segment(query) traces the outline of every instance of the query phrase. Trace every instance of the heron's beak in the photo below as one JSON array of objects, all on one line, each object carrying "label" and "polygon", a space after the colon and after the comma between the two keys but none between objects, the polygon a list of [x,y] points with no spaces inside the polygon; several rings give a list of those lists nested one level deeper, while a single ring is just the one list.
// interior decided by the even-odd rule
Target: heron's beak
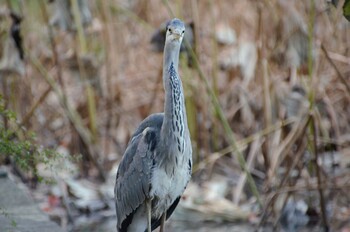
[{"label": "heron's beak", "polygon": [[180,40],[181,38],[181,33],[174,32],[173,35],[175,39]]},{"label": "heron's beak", "polygon": [[182,36],[182,32],[179,30],[180,31],[176,30],[174,32],[173,30],[173,35],[176,40],[180,40]]}]

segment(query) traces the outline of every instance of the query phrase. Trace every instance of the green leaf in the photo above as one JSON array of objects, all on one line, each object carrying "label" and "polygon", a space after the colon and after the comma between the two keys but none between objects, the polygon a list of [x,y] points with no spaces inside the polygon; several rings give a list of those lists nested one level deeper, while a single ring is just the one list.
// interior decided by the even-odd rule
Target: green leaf
[{"label": "green leaf", "polygon": [[345,0],[345,2],[343,6],[343,14],[345,18],[349,21],[350,21],[350,0]]}]

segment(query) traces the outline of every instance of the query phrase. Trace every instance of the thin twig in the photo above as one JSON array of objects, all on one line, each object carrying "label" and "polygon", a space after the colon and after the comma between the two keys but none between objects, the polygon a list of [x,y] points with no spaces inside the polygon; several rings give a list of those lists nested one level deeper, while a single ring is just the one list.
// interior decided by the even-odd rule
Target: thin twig
[{"label": "thin twig", "polygon": [[276,170],[279,165],[284,159],[286,155],[290,150],[292,146],[295,142],[305,131],[309,122],[310,118],[309,116],[302,118],[301,118],[299,122],[295,125],[294,125],[292,130],[284,140],[275,152],[274,156],[275,158],[271,160],[271,165],[269,171],[268,169],[268,173],[269,183],[275,175]]},{"label": "thin twig", "polygon": [[[102,0],[100,1],[101,7],[101,17],[105,25],[105,29],[103,31],[103,36],[106,44],[105,61],[106,78],[107,90],[106,103],[107,117],[105,127],[105,132],[106,138],[109,133],[112,121],[113,113],[113,104],[114,90],[113,85],[111,80],[112,76],[112,61],[116,63],[117,56],[114,55],[114,52],[107,52],[116,50],[112,48],[112,42],[110,42],[114,39],[113,32],[113,28],[110,24],[111,20],[109,9],[106,4],[106,1]],[[107,154],[109,153],[109,141],[111,140],[106,139],[104,149],[104,153]]]},{"label": "thin twig", "polygon": [[338,77],[345,86],[349,94],[350,94],[350,85],[349,85],[347,80],[346,79],[339,70],[333,61],[330,57],[326,49],[323,44],[321,44],[321,48],[324,53],[326,58],[329,62],[336,72]]},{"label": "thin twig", "polygon": [[[270,77],[268,74],[268,64],[267,60],[265,56],[266,56],[265,46],[263,46],[264,42],[263,29],[263,20],[262,22],[263,14],[263,6],[261,2],[257,2],[258,20],[257,35],[256,37],[258,41],[257,42],[258,47],[257,51],[258,57],[258,67],[256,70],[256,75],[262,74],[262,78],[258,78],[263,80],[263,111],[264,121],[265,127],[269,127],[272,123],[272,108],[271,104],[270,85]],[[271,137],[267,134],[265,141],[262,145],[263,147],[262,154],[264,158],[264,162],[265,170],[268,170],[270,163],[270,159],[271,155],[269,154],[271,149]],[[262,73],[261,71],[262,68]]]},{"label": "thin twig", "polygon": [[[263,79],[263,99],[264,109],[263,107],[264,115],[264,123],[266,127],[270,127],[272,123],[272,105],[271,100],[270,77],[268,74],[268,63],[266,59],[262,58],[261,64]],[[271,138],[268,134],[264,143],[264,146],[265,150],[263,153],[265,169],[268,170],[271,162],[270,159],[273,156],[269,153],[274,152],[272,149],[269,149],[271,144]]]},{"label": "thin twig", "polygon": [[92,139],[90,142],[96,142],[97,133],[96,112],[96,105],[95,94],[94,90],[91,85],[87,80],[87,72],[85,67],[86,66],[82,64],[81,57],[87,54],[87,44],[82,24],[81,17],[77,0],[71,0],[71,3],[73,11],[73,16],[74,20],[77,30],[79,45],[79,49],[76,49],[77,59],[79,70],[80,76],[85,86],[85,90],[87,98],[88,110],[89,120]]},{"label": "thin twig", "polygon": [[[53,53],[54,65],[55,63],[57,73],[57,77],[62,89],[63,93],[65,93],[65,86],[62,75],[62,70],[60,62],[58,57],[57,46],[54,38],[53,33],[52,27],[49,22],[49,19],[45,5],[45,4],[44,0],[41,0],[39,4],[40,4],[41,13],[42,13],[44,20],[45,24],[47,25],[48,31],[48,35],[50,43],[51,49]],[[64,94],[65,96],[67,95],[65,94]]]},{"label": "thin twig", "polygon": [[[293,162],[288,167],[285,174],[284,174],[279,185],[279,189],[283,188],[285,184],[288,179],[290,173],[299,163],[301,159],[305,153],[305,149],[307,146],[307,142],[305,137],[303,137],[302,139],[301,137],[300,145],[298,145],[298,149],[295,154],[293,158]],[[294,179],[299,179],[297,178],[296,178]],[[306,126],[305,129],[307,128]]]},{"label": "thin twig", "polygon": [[87,52],[87,44],[83,28],[82,23],[81,17],[77,0],[70,0],[70,3],[72,7],[73,12],[73,16],[76,28],[78,33],[77,33],[79,41],[80,49],[80,54],[85,55]]},{"label": "thin twig", "polygon": [[[247,159],[247,166],[250,170],[253,168],[256,157],[259,153],[259,150],[261,146],[262,142],[261,143],[261,138],[259,138],[253,142],[250,149]],[[239,204],[240,197],[243,191],[246,181],[246,177],[247,177],[246,173],[242,173],[239,178],[238,182],[235,189],[233,202],[237,205]]]},{"label": "thin twig", "polygon": [[[314,161],[315,163],[316,172],[317,178],[317,182],[318,186],[321,186],[322,184],[321,176],[320,172],[320,168],[318,164],[319,156],[318,158],[317,141],[317,129],[314,115],[311,115],[312,120],[312,124],[310,125],[312,130],[314,139],[313,140],[313,146],[315,157]],[[329,230],[329,227],[327,217],[325,204],[326,204],[322,188],[318,188],[318,190],[320,197],[320,204],[322,215],[323,225],[325,229],[326,232],[330,231]]]},{"label": "thin twig", "polygon": [[51,91],[52,89],[50,85],[38,99],[31,107],[27,114],[26,114],[22,120],[19,124],[19,127],[21,127],[27,124],[30,118],[31,118],[38,106],[42,105],[41,104],[46,98]]},{"label": "thin twig", "polygon": [[[258,139],[260,137],[265,136],[278,130],[279,130],[283,127],[291,124],[295,121],[290,119],[291,120],[283,121],[279,122],[274,125],[271,125],[271,127],[266,128],[251,135],[241,140],[237,141],[238,146],[241,150],[242,147],[244,147]],[[193,173],[197,172],[202,169],[208,164],[212,162],[213,160],[210,155],[209,157],[203,160],[197,165],[195,165],[193,169]],[[231,146],[229,146],[225,148],[218,152],[215,153],[219,154],[217,158],[221,158],[221,157],[230,153],[230,152],[234,152],[234,148]]]},{"label": "thin twig", "polygon": [[154,30],[153,26],[151,25],[146,21],[141,18],[136,14],[132,11],[126,8],[121,7],[120,4],[116,4],[111,6],[112,9],[117,11],[117,12],[125,15],[131,18],[137,22],[138,24],[143,26],[146,30],[150,31]]},{"label": "thin twig", "polygon": [[279,191],[276,191],[274,194],[276,195],[284,193],[292,192],[311,191],[315,191],[320,189],[323,190],[332,190],[349,189],[350,191],[350,184],[329,185],[328,185],[320,183],[322,184],[319,184],[317,182],[317,185],[310,185],[310,184],[299,186],[287,187],[287,186]]}]

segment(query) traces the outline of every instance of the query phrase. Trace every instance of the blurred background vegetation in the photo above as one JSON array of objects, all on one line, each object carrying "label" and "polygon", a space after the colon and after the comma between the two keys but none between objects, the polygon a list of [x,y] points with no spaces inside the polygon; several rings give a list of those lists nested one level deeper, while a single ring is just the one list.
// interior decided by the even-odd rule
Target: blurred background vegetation
[{"label": "blurred background vegetation", "polygon": [[[71,231],[89,231],[103,219],[110,218],[106,231],[114,230],[113,188],[116,170],[128,141],[138,123],[149,114],[163,110],[162,60],[162,31],[167,20],[175,16],[187,22],[188,42],[181,55],[180,70],[185,91],[186,105],[193,146],[194,174],[182,203],[170,223],[173,231],[188,231],[193,221],[226,224],[239,221],[254,228],[268,226],[294,232],[309,225],[316,230],[330,228],[334,231],[349,231],[350,199],[346,193],[350,186],[350,30],[349,21],[350,1],[312,0],[308,1],[282,0],[215,1],[117,0],[63,0],[37,1],[5,0],[0,2],[0,163],[8,166],[25,182],[30,184],[34,196],[45,211],[65,229]],[[203,231],[221,231],[217,224],[214,230],[205,224]],[[232,223],[222,231],[232,231]],[[95,231],[105,231],[100,224]],[[41,178],[54,181],[40,183]]]}]

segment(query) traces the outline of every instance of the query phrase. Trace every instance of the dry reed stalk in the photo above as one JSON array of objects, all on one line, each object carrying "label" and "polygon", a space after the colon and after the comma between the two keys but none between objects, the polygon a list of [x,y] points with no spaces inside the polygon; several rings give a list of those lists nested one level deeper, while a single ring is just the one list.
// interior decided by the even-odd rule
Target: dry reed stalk
[{"label": "dry reed stalk", "polygon": [[[113,114],[113,103],[115,92],[114,87],[111,80],[113,73],[113,63],[119,64],[118,56],[115,55],[117,50],[117,48],[112,41],[115,41],[116,37],[115,37],[113,28],[111,24],[112,20],[111,14],[106,2],[103,0],[98,2],[101,6],[100,14],[105,27],[103,31],[103,38],[105,41],[105,56],[106,78],[107,92],[106,99],[106,103],[107,117],[105,125],[105,136],[109,135],[110,132]],[[110,154],[109,147],[109,139],[106,139],[104,146],[104,154]],[[119,88],[118,86],[116,92],[120,92]],[[121,104],[118,101],[117,104]],[[115,100],[120,100],[119,98]]]},{"label": "dry reed stalk", "polygon": [[[268,65],[267,61],[264,57],[261,62],[263,77],[262,76],[263,82],[263,101],[264,121],[265,127],[269,128],[272,124],[272,108],[271,97],[270,76],[268,73]],[[265,169],[268,170],[270,166],[272,154],[270,154],[275,152],[271,149],[271,138],[267,134],[266,139],[266,140],[264,144],[265,151],[263,152]]]},{"label": "dry reed stalk", "polygon": [[200,68],[198,61],[193,52],[193,50],[191,50],[191,52],[194,58],[194,63],[196,68],[197,68],[199,75],[201,79],[205,84],[208,92],[210,96],[216,112],[217,113],[219,118],[223,125],[225,132],[225,133],[228,138],[228,140],[234,149],[235,154],[238,161],[242,169],[247,175],[247,179],[251,189],[259,204],[261,205],[260,196],[255,183],[252,177],[247,168],[245,159],[244,159],[243,155],[238,148],[236,140],[234,137],[234,134],[225,116],[218,100],[215,94],[211,88],[208,81],[207,80]]},{"label": "dry reed stalk", "polygon": [[284,188],[287,181],[292,170],[299,164],[300,164],[300,161],[305,153],[305,149],[307,148],[307,141],[305,137],[303,137],[300,141],[298,148],[293,158],[294,158],[292,162],[287,163],[287,169],[284,175],[285,176],[282,176],[278,189],[280,189]]},{"label": "dry reed stalk", "polygon": [[[263,215],[259,223],[262,226],[266,221],[270,211],[275,213],[273,226],[276,228],[281,216],[281,215],[278,211],[282,210],[285,206],[287,204],[288,200],[293,193],[292,191],[283,191],[286,189],[290,189],[296,186],[298,181],[301,177],[302,171],[305,167],[304,163],[300,162],[302,158],[305,153],[305,150],[308,144],[306,136],[299,141],[300,145],[297,150],[294,159],[292,163],[287,163],[287,168],[286,172],[282,178],[277,190],[272,191],[272,196],[267,198],[264,206]],[[289,178],[289,173],[295,168],[297,168],[297,176],[290,180],[288,184],[286,183]],[[279,201],[280,203],[276,209],[276,203],[277,205]],[[312,120],[310,118],[309,122]],[[304,127],[307,128],[307,125]]]},{"label": "dry reed stalk", "polygon": [[118,5],[114,5],[110,7],[118,12],[128,17],[129,17],[137,23],[148,30],[149,31],[151,31],[155,29],[146,21],[141,18],[136,14],[130,10],[126,8],[122,7]]},{"label": "dry reed stalk", "polygon": [[310,118],[309,116],[300,119],[293,127],[291,131],[288,135],[282,142],[279,146],[277,151],[275,151],[273,156],[271,160],[271,165],[268,171],[268,183],[272,184],[274,179],[275,179],[277,169],[285,158],[287,154],[288,154],[296,140],[300,138],[300,136],[304,134],[307,128]]},{"label": "dry reed stalk", "polygon": [[[332,124],[332,129],[334,130],[335,138],[336,141],[339,140],[340,136],[340,128],[339,123],[337,118],[337,114],[335,110],[333,105],[332,105],[331,101],[327,95],[324,98],[324,100],[327,106],[327,110],[330,116],[331,126]],[[339,146],[336,144],[337,147]],[[337,149],[337,150],[339,149],[338,147]]]},{"label": "dry reed stalk", "polygon": [[338,53],[328,51],[325,49],[330,59],[335,61],[340,62],[345,64],[350,65],[350,58],[345,56]]},{"label": "dry reed stalk", "polygon": [[[276,123],[276,124],[257,132],[256,133],[244,138],[244,139],[237,141],[238,146],[241,152],[246,146],[247,146],[259,138],[275,132],[280,130],[284,127],[294,123],[294,121],[290,120],[286,121],[284,121]],[[194,173],[198,172],[199,170],[203,169],[209,164],[210,164],[223,156],[235,151],[232,145],[217,152],[211,154],[200,162],[198,165],[194,165],[193,170]],[[212,159],[212,155],[216,154],[217,159]]]},{"label": "dry reed stalk", "polygon": [[[262,144],[261,138],[258,138],[252,142],[249,153],[247,157],[247,168],[251,170],[253,168],[256,158],[259,153],[260,148]],[[233,203],[237,205],[239,205],[240,198],[242,194],[244,186],[245,186],[247,177],[246,173],[242,173],[239,178],[237,183],[233,197]]]},{"label": "dry reed stalk", "polygon": [[346,87],[348,94],[349,96],[350,94],[350,84],[349,86],[348,82],[341,72],[339,70],[333,61],[330,57],[325,47],[324,48],[324,44],[321,44],[321,48],[327,60],[331,65],[336,72],[337,76],[345,87]]},{"label": "dry reed stalk", "polygon": [[[317,146],[317,139],[318,135],[317,130],[317,126],[314,115],[311,115],[311,118],[310,127],[313,138],[313,142],[312,146],[314,154],[314,162],[316,170],[317,184],[319,186],[323,185],[322,184],[320,168],[320,167],[319,163],[318,165],[319,157]],[[320,204],[322,216],[323,225],[326,232],[330,231],[329,230],[329,226],[327,217],[326,206],[326,201],[324,195],[323,189],[319,187],[318,190],[320,197]]]},{"label": "dry reed stalk", "polygon": [[62,68],[61,63],[60,63],[58,54],[56,41],[55,41],[52,27],[49,22],[49,18],[47,12],[45,4],[43,0],[40,0],[40,7],[39,5],[44,21],[44,22],[48,29],[48,35],[52,52],[53,54],[53,60],[54,64],[56,67],[56,72],[57,78],[64,94],[65,97],[66,95],[66,91],[65,84],[63,80],[62,73]]},{"label": "dry reed stalk", "polygon": [[95,143],[97,139],[97,132],[96,103],[95,96],[96,94],[88,81],[87,83],[87,73],[84,65],[82,64],[81,57],[87,54],[88,51],[86,39],[81,19],[81,17],[77,0],[71,0],[71,3],[73,11],[73,16],[76,28],[77,28],[77,32],[79,44],[79,49],[76,50],[78,64],[79,68],[80,76],[82,80],[85,85],[85,89],[87,97],[89,117],[89,121],[92,139],[93,140],[89,141]]},{"label": "dry reed stalk", "polygon": [[[211,81],[212,79],[211,87],[213,91],[213,95],[214,93],[217,98],[219,96],[218,79],[218,73],[219,69],[218,60],[218,46],[215,37],[215,29],[217,22],[216,23],[216,18],[214,15],[214,4],[212,0],[208,0],[209,7],[211,10],[211,22],[210,26],[211,30],[210,38],[211,52],[211,62],[212,66],[211,73]],[[212,134],[210,137],[212,141],[214,151],[215,150],[217,150],[219,145],[219,132],[217,124],[218,120],[218,115],[215,109],[211,109],[211,120],[213,123],[212,130]]]},{"label": "dry reed stalk", "polygon": [[[195,157],[197,165],[200,159],[199,152],[199,148],[201,144],[201,131],[202,133],[204,132],[200,130],[200,126],[198,120],[198,116],[200,113],[200,108],[201,102],[195,100],[194,96],[196,96],[200,92],[198,87],[197,87],[193,84],[191,85],[192,91],[192,96],[193,100],[191,103],[195,105],[191,107],[196,107],[196,109],[195,116],[193,113],[192,116],[193,117],[192,121],[195,122],[196,127],[195,129],[193,128],[194,135],[191,134],[192,137],[195,142],[196,140],[195,147]],[[197,0],[191,0],[191,13],[193,21],[194,26],[193,29],[194,41],[193,43],[194,47],[193,47],[195,54],[197,54],[198,48],[198,44],[197,42],[199,38],[199,34],[196,25],[199,25],[199,17],[198,4]],[[191,69],[192,76],[194,76],[194,73]],[[187,44],[186,47],[190,46],[191,45]],[[188,59],[192,59],[192,57],[188,57]],[[204,133],[207,133],[207,130],[205,130]]]},{"label": "dry reed stalk", "polygon": [[[257,35],[256,35],[258,47],[258,66],[256,70],[256,75],[258,76],[259,69],[262,73],[263,87],[263,106],[264,120],[265,128],[271,127],[272,123],[272,111],[270,91],[270,76],[268,73],[267,66],[268,64],[266,58],[266,53],[264,45],[266,41],[263,34],[263,25],[264,25],[262,21],[263,17],[263,8],[262,10],[263,5],[261,3],[257,3],[258,19]],[[263,148],[262,154],[264,158],[264,164],[265,170],[268,170],[270,165],[270,159],[271,155],[269,154],[271,150],[272,152],[271,145],[271,139],[269,135],[266,135],[266,141],[262,144]]]},{"label": "dry reed stalk", "polygon": [[[192,16],[194,25],[199,25],[200,21],[199,14],[198,5],[198,1],[196,0],[191,0],[191,4]],[[198,54],[197,52],[198,50],[198,43],[195,42],[198,41],[199,41],[199,34],[198,29],[197,31],[195,26],[193,31],[194,37],[194,50],[195,54]],[[199,60],[200,59],[199,54],[198,56]]]},{"label": "dry reed stalk", "polygon": [[48,95],[51,91],[52,89],[50,85],[41,95],[37,100],[35,103],[33,103],[26,115],[23,118],[19,124],[19,127],[25,126],[29,121],[30,119],[33,115],[35,111],[44,101]]},{"label": "dry reed stalk", "polygon": [[51,87],[58,98],[60,103],[66,114],[68,118],[74,127],[77,131],[79,135],[88,149],[88,155],[91,160],[99,172],[99,176],[103,182],[106,180],[106,174],[104,169],[97,159],[98,155],[98,150],[96,146],[92,142],[92,136],[89,130],[85,126],[84,128],[83,122],[80,116],[76,110],[69,104],[64,95],[61,88],[57,85],[53,78],[48,72],[45,68],[40,62],[40,61],[30,55],[29,59],[32,64],[41,74],[46,81]]}]

